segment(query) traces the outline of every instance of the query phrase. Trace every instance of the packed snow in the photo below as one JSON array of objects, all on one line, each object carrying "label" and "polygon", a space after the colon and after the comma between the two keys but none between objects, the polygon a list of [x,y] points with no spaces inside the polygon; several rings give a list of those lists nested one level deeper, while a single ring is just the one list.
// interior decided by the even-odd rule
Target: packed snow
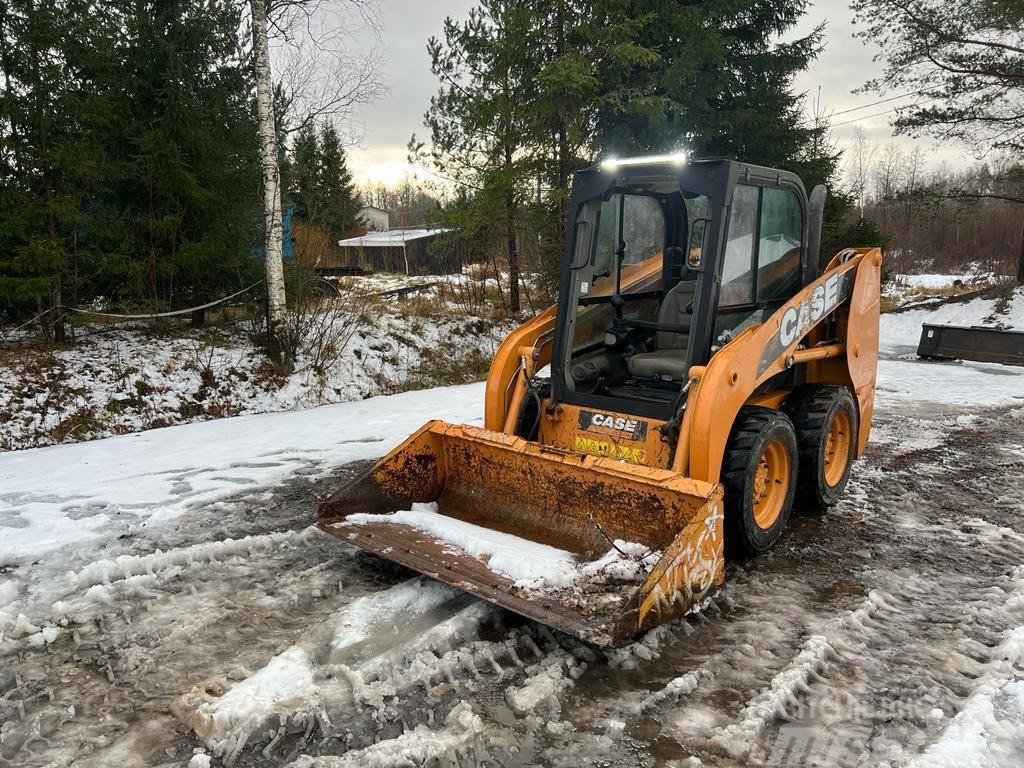
[{"label": "packed snow", "polygon": [[299,712],[306,714],[318,697],[310,657],[301,647],[293,646],[275,657],[258,672],[234,685],[220,697],[209,696],[205,690],[195,691],[192,695],[201,699],[185,717],[189,725],[204,742],[218,755],[225,755],[229,761],[243,749],[251,736],[269,728],[271,735],[277,730],[278,724]]},{"label": "packed snow", "polygon": [[642,544],[617,540],[609,551],[597,560],[580,562],[571,552],[439,514],[437,503],[413,503],[412,509],[383,514],[360,513],[351,515],[334,526],[339,528],[370,523],[405,525],[430,534],[447,545],[447,551],[485,560],[489,569],[512,580],[517,587],[528,590],[540,590],[564,588],[596,578],[613,579],[619,581],[640,581],[661,555]]},{"label": "packed snow", "polygon": [[298,473],[309,475],[326,472],[339,464],[374,458],[387,452],[432,417],[459,423],[481,423],[483,408],[483,384],[411,392],[307,410],[222,419],[88,442],[0,454],[0,524],[5,534],[0,540],[0,565],[30,560],[67,545],[128,534],[152,522],[208,509],[244,490],[270,489]]},{"label": "packed snow", "polygon": [[379,743],[339,757],[325,757],[315,758],[303,756],[290,764],[289,768],[411,768],[435,763],[442,764],[458,750],[473,740],[485,727],[483,721],[464,703],[460,703],[445,717],[445,728],[434,730],[421,725],[395,739]]}]

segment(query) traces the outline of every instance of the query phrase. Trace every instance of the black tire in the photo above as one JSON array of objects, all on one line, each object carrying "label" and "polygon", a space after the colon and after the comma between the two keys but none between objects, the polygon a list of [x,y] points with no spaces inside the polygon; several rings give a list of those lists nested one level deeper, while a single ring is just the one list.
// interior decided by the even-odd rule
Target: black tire
[{"label": "black tire", "polygon": [[[733,555],[758,554],[767,550],[779,540],[788,520],[796,489],[798,456],[796,436],[793,425],[787,415],[777,410],[753,406],[743,408],[739,413],[731,431],[724,458],[722,480],[725,490],[725,544]],[[788,456],[788,471],[783,472],[786,487],[782,492],[782,503],[774,522],[763,528],[755,517],[754,492],[761,460],[769,446],[774,443],[779,443]]]},{"label": "black tire", "polygon": [[[853,397],[846,387],[834,385],[807,384],[796,388],[783,405],[783,409],[790,417],[796,430],[799,455],[796,506],[798,510],[819,514],[838,502],[847,484],[854,459],[854,449],[859,426],[859,415]],[[830,427],[843,411],[848,419],[851,431],[848,436],[850,443],[843,470],[837,481],[828,482],[826,476],[827,463],[826,458],[827,440]]]}]

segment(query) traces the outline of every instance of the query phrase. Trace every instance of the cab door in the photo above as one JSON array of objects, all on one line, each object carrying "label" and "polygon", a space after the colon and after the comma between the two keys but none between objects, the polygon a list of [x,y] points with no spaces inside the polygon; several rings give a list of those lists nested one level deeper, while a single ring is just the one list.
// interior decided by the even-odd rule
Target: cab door
[{"label": "cab door", "polygon": [[793,186],[782,184],[760,184],[753,181],[734,186],[725,243],[719,265],[720,284],[712,336],[712,353],[748,326],[763,322],[802,287],[803,265],[805,250],[805,207],[802,197]]}]

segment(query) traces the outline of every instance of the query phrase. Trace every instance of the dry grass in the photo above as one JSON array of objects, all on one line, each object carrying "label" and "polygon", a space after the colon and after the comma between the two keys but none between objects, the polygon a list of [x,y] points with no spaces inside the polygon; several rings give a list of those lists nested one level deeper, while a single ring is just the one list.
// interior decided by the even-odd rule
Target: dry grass
[{"label": "dry grass", "polygon": [[486,378],[493,357],[476,349],[461,348],[453,344],[440,347],[423,350],[419,364],[410,373],[406,379],[394,383],[387,388],[392,393],[431,388],[439,386],[452,386],[479,381]]},{"label": "dry grass", "polygon": [[880,310],[882,314],[890,313],[899,309],[903,302],[900,298],[889,295],[883,295],[880,300]]}]

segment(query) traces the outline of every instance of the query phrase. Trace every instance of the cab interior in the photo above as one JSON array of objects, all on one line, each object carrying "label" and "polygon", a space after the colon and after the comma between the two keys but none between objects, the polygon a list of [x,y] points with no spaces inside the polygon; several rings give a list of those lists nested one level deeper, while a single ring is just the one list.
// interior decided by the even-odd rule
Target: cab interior
[{"label": "cab interior", "polygon": [[[704,361],[743,328],[763,321],[802,287],[805,205],[797,191],[782,185],[737,184],[733,187],[728,207],[715,211],[708,196],[681,188],[677,179],[630,179],[628,185],[614,187],[581,207],[577,233],[591,248],[574,267],[570,341],[564,377],[571,392],[638,403],[671,405],[678,397],[691,365]],[[711,281],[721,279],[713,312],[710,348],[694,349],[701,319],[694,316],[697,293],[703,281]],[[712,216],[729,216],[721,254],[709,254]]]}]

